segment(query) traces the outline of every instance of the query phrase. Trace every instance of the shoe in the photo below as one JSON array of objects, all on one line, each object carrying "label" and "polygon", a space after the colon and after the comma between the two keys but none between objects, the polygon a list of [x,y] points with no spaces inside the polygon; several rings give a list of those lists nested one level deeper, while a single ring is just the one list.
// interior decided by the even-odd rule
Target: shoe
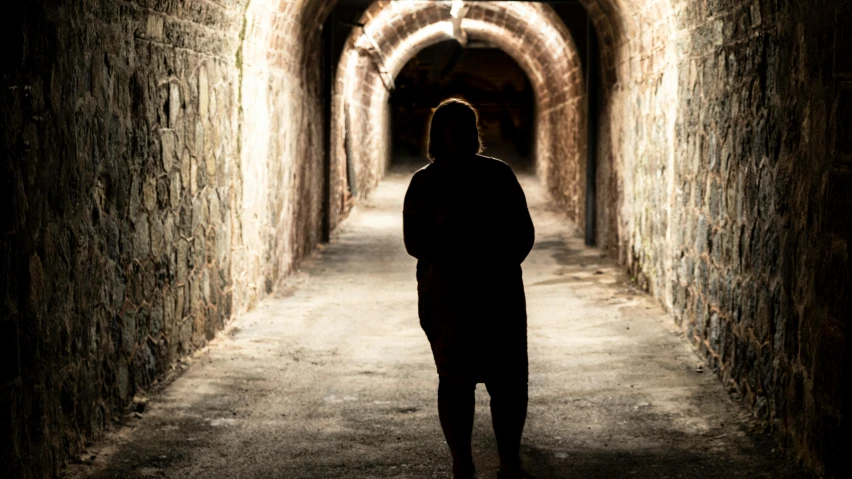
[{"label": "shoe", "polygon": [[468,472],[462,473],[453,473],[453,479],[478,479],[479,477],[475,469],[475,468]]},{"label": "shoe", "polygon": [[498,471],[497,475],[497,479],[537,479],[522,467],[516,471],[512,472],[508,472]]},{"label": "shoe", "polygon": [[479,478],[478,474],[475,471],[469,474],[459,475],[454,474],[452,479],[477,479]]}]

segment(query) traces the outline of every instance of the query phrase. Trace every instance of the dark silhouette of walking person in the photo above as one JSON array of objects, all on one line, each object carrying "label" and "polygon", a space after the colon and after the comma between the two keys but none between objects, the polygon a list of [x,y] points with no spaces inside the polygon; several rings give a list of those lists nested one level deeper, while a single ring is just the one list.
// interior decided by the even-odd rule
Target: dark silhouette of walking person
[{"label": "dark silhouette of walking person", "polygon": [[476,383],[484,383],[491,398],[491,414],[500,460],[499,479],[519,479],[532,477],[521,467],[520,445],[528,403],[528,373],[526,311],[521,265],[533,246],[534,230],[523,191],[510,167],[502,161],[478,155],[482,150],[476,110],[466,102],[452,98],[440,104],[431,117],[428,138],[428,152],[431,163],[414,174],[405,197],[404,210],[404,239],[407,252],[418,259],[417,271],[420,323],[430,342],[439,376],[438,405],[440,422],[453,459],[453,478],[475,478],[471,447]]}]

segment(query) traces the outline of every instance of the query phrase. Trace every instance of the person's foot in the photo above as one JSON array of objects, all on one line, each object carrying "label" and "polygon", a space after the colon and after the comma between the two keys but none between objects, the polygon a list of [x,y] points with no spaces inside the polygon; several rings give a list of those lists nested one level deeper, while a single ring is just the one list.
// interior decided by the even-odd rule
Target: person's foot
[{"label": "person's foot", "polygon": [[458,472],[454,471],[453,474],[453,479],[478,479],[479,476],[477,474],[474,466],[472,464],[469,468],[465,468],[462,472]]},{"label": "person's foot", "polygon": [[464,474],[453,474],[453,479],[478,479],[478,476],[479,477],[475,471],[472,472]]},{"label": "person's foot", "polygon": [[511,470],[507,470],[499,469],[497,475],[497,479],[534,479],[536,478],[523,468],[519,467]]}]

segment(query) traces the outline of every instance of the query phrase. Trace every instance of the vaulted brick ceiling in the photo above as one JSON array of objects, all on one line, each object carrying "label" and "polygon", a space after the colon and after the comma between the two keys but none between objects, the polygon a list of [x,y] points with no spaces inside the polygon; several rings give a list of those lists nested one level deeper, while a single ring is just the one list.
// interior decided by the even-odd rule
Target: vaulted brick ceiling
[{"label": "vaulted brick ceiling", "polygon": [[[537,119],[536,163],[539,174],[578,220],[582,218],[584,137],[585,133],[585,89],[579,55],[571,34],[551,7],[544,4],[520,2],[422,2],[397,1],[373,3],[362,16],[363,29],[354,29],[344,50],[338,71],[338,94],[342,95],[339,112],[346,110],[353,147],[345,154],[339,146],[337,152],[355,162],[359,172],[381,171],[375,152],[383,149],[388,132],[379,128],[394,77],[410,58],[427,46],[447,40],[486,42],[501,49],[514,58],[528,75],[535,91]],[[381,176],[358,174],[358,191],[368,190]]]}]

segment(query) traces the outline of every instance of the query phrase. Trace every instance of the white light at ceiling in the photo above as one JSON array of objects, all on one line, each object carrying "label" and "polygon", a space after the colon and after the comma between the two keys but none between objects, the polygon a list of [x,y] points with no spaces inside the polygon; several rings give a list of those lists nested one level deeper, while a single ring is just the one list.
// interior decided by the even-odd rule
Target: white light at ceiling
[{"label": "white light at ceiling", "polygon": [[464,2],[462,1],[455,0],[451,2],[451,8],[450,13],[452,17],[457,18],[459,17],[459,14],[464,7]]}]

